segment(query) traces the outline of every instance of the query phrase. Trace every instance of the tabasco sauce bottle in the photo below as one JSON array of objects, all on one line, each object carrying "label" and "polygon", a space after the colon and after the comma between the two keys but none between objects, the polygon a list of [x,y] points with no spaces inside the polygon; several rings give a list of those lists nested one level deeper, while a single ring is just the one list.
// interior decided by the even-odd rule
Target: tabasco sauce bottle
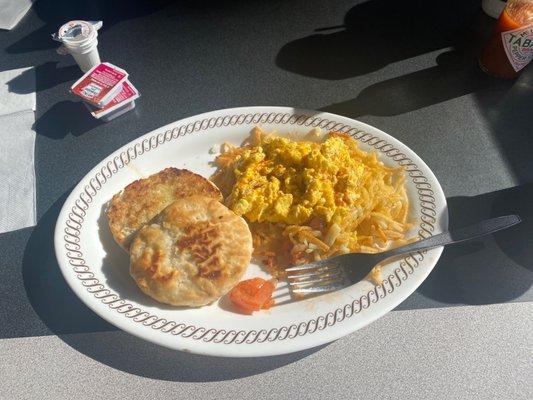
[{"label": "tabasco sauce bottle", "polygon": [[506,6],[502,12],[493,30],[492,35],[484,49],[480,61],[480,65],[483,70],[489,74],[498,77],[510,79],[516,77],[525,66],[530,62],[533,57],[533,0],[509,0]]}]

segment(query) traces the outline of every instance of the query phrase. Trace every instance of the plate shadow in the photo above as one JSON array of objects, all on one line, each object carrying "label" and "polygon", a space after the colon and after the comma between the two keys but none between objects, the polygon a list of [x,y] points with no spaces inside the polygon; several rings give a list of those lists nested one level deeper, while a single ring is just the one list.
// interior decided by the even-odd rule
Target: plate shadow
[{"label": "plate shadow", "polygon": [[[103,320],[88,308],[72,291],[63,277],[57,262],[54,249],[54,231],[56,222],[64,202],[69,194],[70,190],[59,198],[39,220],[32,232],[25,248],[22,263],[22,278],[27,298],[35,312],[45,325],[55,334],[83,333],[109,331],[115,331],[117,328]],[[27,331],[26,336],[32,336],[32,331]]]},{"label": "plate shadow", "polygon": [[[64,280],[57,265],[53,249],[54,225],[62,205],[67,196],[66,192],[42,217],[28,241],[24,256],[22,275],[28,299],[41,320],[68,345],[99,362],[125,372],[149,378],[184,382],[219,381],[250,376],[278,368],[313,354],[326,346],[287,355],[254,359],[235,359],[207,357],[169,350],[122,332],[107,332],[118,330],[100,318],[85,306],[72,292]],[[473,197],[460,197],[448,199],[450,210],[450,227],[466,225],[483,218],[517,212],[523,219],[523,223],[479,242],[475,242],[446,250],[435,270],[418,290],[426,298],[449,304],[486,304],[509,301],[521,296],[530,288],[533,281],[533,239],[530,234],[533,226],[533,206],[529,199],[533,198],[533,183]],[[108,237],[108,245],[116,246],[115,250],[123,251]],[[423,303],[415,308],[428,308]]]},{"label": "plate shadow", "polygon": [[95,360],[113,368],[132,374],[152,379],[181,382],[215,382],[242,378],[251,376],[276,369],[295,362],[322,350],[329,345],[324,345],[308,350],[278,356],[250,358],[232,358],[203,356],[169,349],[159,346],[122,332],[112,332],[114,333],[78,335],[60,335],[61,339],[70,346]]},{"label": "plate shadow", "polygon": [[[32,233],[26,246],[23,259],[22,276],[27,298],[37,315],[52,333],[56,335],[69,346],[95,360],[118,370],[148,378],[172,381],[195,382],[222,381],[250,376],[278,368],[301,359],[321,350],[324,346],[304,351],[280,356],[257,358],[244,358],[240,359],[203,356],[172,350],[156,345],[121,331],[98,316],[82,303],[68,286],[61,273],[54,252],[54,229],[57,218],[70,190],[57,200],[41,218]],[[110,235],[103,239],[108,247],[115,248],[108,253],[118,265],[127,265],[127,257]],[[116,279],[118,285],[123,285],[125,278],[131,279],[126,268],[125,273],[111,273],[111,280]],[[126,286],[138,290],[133,282],[127,282]],[[105,219],[105,228],[102,232],[108,231]],[[32,332],[26,332],[26,336],[32,336]],[[148,297],[141,293],[136,293],[145,297],[150,301]]]}]

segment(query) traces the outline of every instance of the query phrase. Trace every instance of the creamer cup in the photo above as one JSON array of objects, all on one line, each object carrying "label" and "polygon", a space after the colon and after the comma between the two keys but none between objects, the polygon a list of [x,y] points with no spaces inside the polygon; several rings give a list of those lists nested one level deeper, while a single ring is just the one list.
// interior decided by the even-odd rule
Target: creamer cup
[{"label": "creamer cup", "polygon": [[72,55],[80,68],[83,72],[87,72],[93,67],[100,64],[100,58],[97,47],[98,43],[98,30],[102,25],[102,21],[88,21],[74,20],[63,25],[56,34],[52,34],[52,38],[64,44],[56,51],[63,55],[68,54]]}]

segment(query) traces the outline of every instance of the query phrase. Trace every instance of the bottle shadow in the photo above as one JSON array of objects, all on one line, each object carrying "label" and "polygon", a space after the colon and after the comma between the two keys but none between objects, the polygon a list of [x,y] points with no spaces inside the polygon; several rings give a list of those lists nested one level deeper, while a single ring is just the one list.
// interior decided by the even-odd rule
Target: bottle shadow
[{"label": "bottle shadow", "polygon": [[475,241],[446,247],[437,265],[429,276],[417,290],[419,294],[443,304],[464,304],[473,305],[502,303],[514,300],[533,301],[533,293],[529,293],[533,282],[533,238],[530,234],[533,230],[533,204],[531,200],[533,193],[533,182],[520,186],[471,197],[456,197],[448,198],[448,204],[450,220],[450,228],[465,226],[493,217],[510,214],[518,214],[523,220],[518,225]]},{"label": "bottle shadow", "polygon": [[505,157],[508,164],[518,182],[533,182],[533,164],[531,156],[531,149],[533,145],[533,135],[531,135],[531,104],[533,104],[533,68],[530,64],[516,80],[512,81],[512,87],[506,90],[494,90],[476,94],[475,98],[479,105],[478,109],[482,112],[485,120],[490,126],[491,136],[498,145],[501,152]]},{"label": "bottle shadow", "polygon": [[320,108],[321,111],[334,113],[353,118],[369,115],[380,116],[395,116],[416,110],[472,93],[490,89],[494,89],[502,91],[508,90],[512,87],[513,82],[498,80],[487,75],[480,70],[475,59],[465,60],[463,54],[455,50],[439,54],[436,59],[437,66],[379,82],[366,87],[352,99]]},{"label": "bottle shadow", "polygon": [[492,88],[507,89],[512,86],[512,82],[498,80],[483,73],[478,66],[477,57],[494,21],[479,11],[479,3],[467,1],[456,1],[434,4],[430,8],[422,1],[394,2],[383,0],[374,0],[355,6],[346,14],[344,24],[332,33],[323,33],[325,29],[317,29],[318,33],[290,42],[281,48],[276,59],[277,66],[288,71],[310,77],[329,80],[342,80],[371,73],[394,63],[436,51],[442,51],[435,59],[437,65],[370,85],[359,92],[351,99],[324,106],[321,110],[355,118],[366,115],[391,116],[402,114],[468,94]]},{"label": "bottle shadow", "polygon": [[345,16],[343,25],[331,28],[337,30],[332,33],[325,33],[328,28],[317,29],[314,34],[288,43],[281,48],[276,58],[276,65],[285,70],[309,77],[331,80],[345,79],[370,73],[393,63],[437,50],[452,47],[458,42],[457,31],[463,28],[466,22],[479,13],[479,2],[456,0],[434,3],[429,8],[426,1],[402,1],[374,0],[359,4],[349,10]]}]

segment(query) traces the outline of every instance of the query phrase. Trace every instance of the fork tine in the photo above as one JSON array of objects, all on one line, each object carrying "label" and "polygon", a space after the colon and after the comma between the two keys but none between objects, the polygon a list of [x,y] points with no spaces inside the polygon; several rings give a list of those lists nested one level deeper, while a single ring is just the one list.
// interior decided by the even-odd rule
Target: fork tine
[{"label": "fork tine", "polygon": [[337,274],[334,276],[327,276],[320,278],[307,280],[305,281],[294,281],[288,283],[291,288],[295,287],[312,285],[313,284],[324,284],[337,282],[341,282],[345,280],[345,277],[341,274]]},{"label": "fork tine", "polygon": [[311,263],[293,266],[285,269],[286,272],[298,272],[319,268],[329,268],[335,266],[336,266],[336,264],[330,261],[326,260],[320,260]]},{"label": "fork tine", "polygon": [[298,279],[302,280],[308,278],[312,278],[317,277],[323,275],[332,275],[342,273],[341,269],[339,268],[321,268],[314,271],[307,273],[288,275],[287,278],[290,279]]},{"label": "fork tine", "polygon": [[324,268],[308,273],[291,275],[288,283],[290,290],[307,287],[311,285],[317,286],[325,286],[345,282],[347,281],[347,277],[343,269],[338,267],[336,268]]},{"label": "fork tine", "polygon": [[304,264],[302,265],[296,266],[288,268],[285,269],[286,272],[295,272],[304,271],[312,269],[317,268],[315,265],[311,264]]},{"label": "fork tine", "polygon": [[348,286],[348,284],[344,283],[334,283],[334,284],[315,286],[308,287],[304,288],[296,288],[292,289],[292,292],[296,294],[309,294],[326,292],[335,291],[343,288]]}]

